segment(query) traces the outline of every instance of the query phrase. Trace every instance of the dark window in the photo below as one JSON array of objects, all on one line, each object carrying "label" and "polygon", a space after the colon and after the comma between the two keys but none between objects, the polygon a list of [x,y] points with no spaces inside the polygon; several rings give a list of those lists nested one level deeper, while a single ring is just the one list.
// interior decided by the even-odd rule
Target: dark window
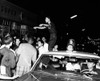
[{"label": "dark window", "polygon": [[4,12],[4,6],[1,6],[1,12]]}]

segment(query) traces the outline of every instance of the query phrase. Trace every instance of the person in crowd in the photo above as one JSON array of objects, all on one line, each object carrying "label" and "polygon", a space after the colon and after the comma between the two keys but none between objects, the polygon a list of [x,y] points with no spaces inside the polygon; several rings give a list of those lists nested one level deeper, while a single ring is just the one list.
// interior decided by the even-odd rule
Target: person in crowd
[{"label": "person in crowd", "polygon": [[71,45],[75,46],[75,40],[73,39],[69,39],[69,44],[73,44]]},{"label": "person in crowd", "polygon": [[17,38],[16,41],[16,46],[18,47],[20,45],[20,41],[21,42],[19,38]]},{"label": "person in crowd", "polygon": [[66,70],[71,71],[80,72],[81,71],[81,67],[79,63],[78,62],[76,63],[72,62],[68,62],[66,65]]},{"label": "person in crowd", "polygon": [[1,74],[8,76],[12,76],[13,74],[12,69],[15,67],[16,63],[16,56],[15,52],[11,49],[10,48],[12,44],[12,38],[8,36],[7,38],[6,36],[3,40],[3,44],[0,48],[0,54],[3,55],[1,62],[1,63],[0,67],[1,65],[0,71],[1,69]]},{"label": "person in crowd", "polygon": [[99,59],[96,65],[96,69],[100,69],[100,61]]},{"label": "person in crowd", "polygon": [[74,71],[73,64],[71,62],[67,62],[66,66],[65,66],[67,71]]},{"label": "person in crowd", "polygon": [[48,44],[45,37],[42,37],[42,42],[43,40],[44,45],[43,45],[46,52],[48,52]]},{"label": "person in crowd", "polygon": [[16,38],[14,43],[12,47],[13,49],[14,50],[15,50],[19,47],[20,43],[21,42],[19,38]]},{"label": "person in crowd", "polygon": [[46,53],[44,46],[44,42],[41,40],[40,39],[37,43],[38,47],[37,48],[39,53],[38,57],[40,57],[45,51]]},{"label": "person in crowd", "polygon": [[88,61],[87,62],[88,69],[91,74],[97,74],[96,70],[95,72],[94,70],[95,64],[91,59]]},{"label": "person in crowd", "polygon": [[69,44],[67,47],[67,50],[65,51],[69,52],[73,52],[73,45]]},{"label": "person in crowd", "polygon": [[40,37],[37,37],[36,41],[38,42],[40,39]]},{"label": "person in crowd", "polygon": [[81,64],[81,72],[86,71],[84,70],[88,70],[87,61],[88,60],[84,60],[84,62],[81,62],[80,66]]},{"label": "person in crowd", "polygon": [[67,47],[66,47],[68,52],[71,52],[75,50],[75,43],[74,39],[69,39],[69,41]]},{"label": "person in crowd", "polygon": [[[95,63],[90,59],[89,60],[86,60],[85,64],[88,66],[84,68],[84,66],[81,66],[82,69],[81,72],[90,73],[90,74],[97,74],[97,72],[95,71]],[[84,68],[84,69],[83,68]]]},{"label": "person in crowd", "polygon": [[53,51],[58,51],[58,45],[55,45],[53,49]]},{"label": "person in crowd", "polygon": [[15,75],[19,75],[20,76],[30,71],[32,65],[31,64],[32,61],[34,63],[36,61],[37,57],[37,52],[35,47],[30,44],[30,40],[28,40],[28,43],[21,43],[16,51],[18,58],[19,56],[17,64],[16,71]]},{"label": "person in crowd", "polygon": [[39,37],[36,38],[36,43],[35,47],[38,48],[38,41],[42,39]]}]

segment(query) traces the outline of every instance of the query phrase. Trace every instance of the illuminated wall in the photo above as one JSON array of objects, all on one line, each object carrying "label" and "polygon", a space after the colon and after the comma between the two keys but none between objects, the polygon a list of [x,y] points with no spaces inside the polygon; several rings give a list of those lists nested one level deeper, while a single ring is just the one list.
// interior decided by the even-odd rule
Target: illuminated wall
[{"label": "illuminated wall", "polygon": [[29,25],[35,25],[37,22],[37,15],[29,12],[30,11],[26,11],[26,10],[11,3],[5,0],[0,0],[0,17],[3,18],[11,20],[18,22],[19,22]]}]

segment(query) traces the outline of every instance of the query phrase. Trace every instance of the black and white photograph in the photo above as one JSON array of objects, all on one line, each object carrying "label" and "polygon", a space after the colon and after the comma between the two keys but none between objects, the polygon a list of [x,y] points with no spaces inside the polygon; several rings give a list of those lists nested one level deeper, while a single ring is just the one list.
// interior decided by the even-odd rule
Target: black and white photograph
[{"label": "black and white photograph", "polygon": [[0,81],[100,81],[100,27],[100,1],[98,0],[91,1],[87,0],[70,0],[63,1],[59,0],[57,1],[45,0],[47,1],[40,0],[42,1],[34,0],[0,0]]}]

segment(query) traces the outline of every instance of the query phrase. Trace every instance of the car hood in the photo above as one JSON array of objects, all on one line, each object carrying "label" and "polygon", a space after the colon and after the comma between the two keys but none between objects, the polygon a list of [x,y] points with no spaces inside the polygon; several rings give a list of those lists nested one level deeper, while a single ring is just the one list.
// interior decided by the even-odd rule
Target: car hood
[{"label": "car hood", "polygon": [[44,71],[36,71],[38,72],[34,72],[33,75],[37,80],[38,81],[92,81],[94,80],[90,77],[83,76],[79,74],[72,73],[68,72],[56,73],[52,73]]}]

